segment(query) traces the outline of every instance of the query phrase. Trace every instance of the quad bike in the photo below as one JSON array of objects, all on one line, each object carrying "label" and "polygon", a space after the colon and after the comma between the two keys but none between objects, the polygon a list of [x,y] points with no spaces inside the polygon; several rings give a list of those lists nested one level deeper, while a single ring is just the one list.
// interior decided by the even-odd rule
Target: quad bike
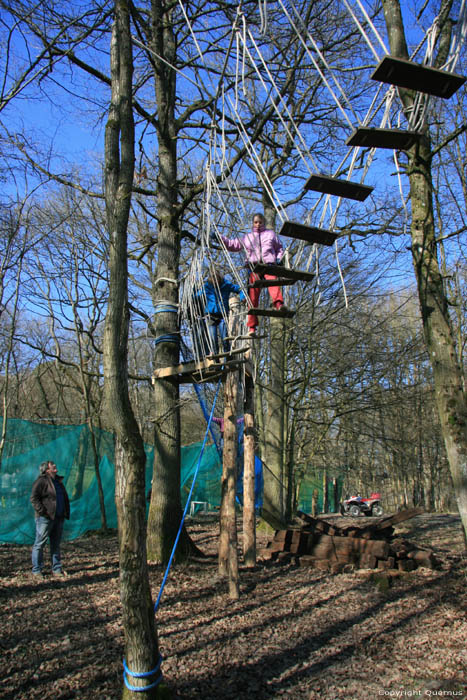
[{"label": "quad bike", "polygon": [[363,498],[358,495],[353,497],[349,497],[340,504],[340,514],[356,517],[362,515],[380,517],[384,512],[381,503],[381,495],[378,493],[372,493],[369,498]]}]

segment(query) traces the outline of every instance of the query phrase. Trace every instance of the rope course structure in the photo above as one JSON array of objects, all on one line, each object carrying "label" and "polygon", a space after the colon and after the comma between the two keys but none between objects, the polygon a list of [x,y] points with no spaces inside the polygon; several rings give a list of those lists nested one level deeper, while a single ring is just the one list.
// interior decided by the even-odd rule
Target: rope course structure
[{"label": "rope course structure", "polygon": [[[244,274],[224,243],[223,236],[241,239],[238,232],[245,230],[250,213],[242,193],[247,184],[245,165],[270,202],[280,226],[279,236],[294,240],[293,255],[289,244],[284,257],[286,265],[270,271],[279,277],[280,286],[287,288],[298,280],[306,283],[315,278],[319,286],[319,245],[334,245],[337,265],[345,297],[345,285],[339,261],[338,234],[337,219],[344,201],[364,202],[374,189],[365,182],[378,148],[392,149],[402,201],[406,212],[398,152],[410,148],[425,124],[433,97],[450,98],[466,79],[454,73],[467,30],[467,1],[461,0],[458,20],[446,61],[441,68],[433,68],[434,48],[439,35],[438,16],[407,60],[391,57],[363,0],[341,0],[340,6],[361,37],[377,67],[370,76],[376,87],[364,116],[360,119],[339,76],[339,66],[334,66],[293,1],[278,0],[274,5],[275,12],[280,10],[285,24],[335,105],[336,110],[351,133],[345,141],[347,149],[332,173],[323,173],[317,164],[308,140],[268,62],[267,45],[274,42],[274,24],[270,22],[268,0],[258,0],[259,26],[250,26],[239,2],[226,44],[221,71],[212,71],[189,18],[185,3],[178,0],[179,9],[213,95],[212,119],[204,171],[204,193],[197,237],[188,272],[183,281],[180,309],[181,318],[188,321],[194,360],[198,363],[208,355],[220,358],[239,346],[235,343],[222,348],[206,329],[210,321],[205,283],[210,272],[217,269],[235,285],[248,301],[248,291]],[[263,162],[259,146],[248,126],[248,106],[253,83],[256,90],[256,102],[272,115],[282,131],[282,135],[308,175],[300,197],[306,192],[315,192],[318,196],[301,223],[289,220],[282,193]],[[219,327],[234,323],[236,339],[246,337],[245,307],[236,307],[234,313],[227,303],[220,310]],[[411,113],[404,108],[398,87],[416,91]],[[240,147],[246,154],[234,171],[230,165],[232,157]],[[236,143],[228,142],[226,134],[234,124],[237,131]],[[262,279],[257,286],[270,287],[273,283]],[[426,51],[421,63],[415,63],[424,46]],[[216,294],[220,295],[220,280],[214,283]],[[253,272],[255,267],[247,262],[244,266]],[[359,181],[352,180],[358,171]]]},{"label": "rope course structure", "polygon": [[[245,351],[250,350],[245,322],[248,314],[290,317],[294,312],[252,308],[249,287],[284,287],[286,292],[297,280],[305,284],[315,280],[319,287],[319,246],[334,246],[336,263],[346,301],[345,283],[339,260],[337,219],[345,200],[364,202],[374,190],[365,183],[378,148],[393,150],[402,201],[405,208],[397,151],[411,148],[425,124],[433,97],[450,98],[466,79],[454,73],[467,29],[467,0],[462,0],[456,30],[446,62],[441,69],[432,67],[438,30],[438,17],[408,60],[396,59],[390,55],[362,0],[341,0],[341,7],[360,34],[377,66],[370,77],[376,87],[364,115],[360,118],[339,76],[340,66],[334,66],[300,14],[293,0],[276,0],[273,8],[282,10],[282,18],[322,85],[329,93],[346,128],[353,131],[340,145],[344,153],[332,173],[322,173],[299,120],[269,65],[266,42],[274,43],[274,24],[269,18],[268,0],[258,0],[259,27],[249,26],[240,1],[227,38],[221,71],[211,71],[187,12],[187,3],[178,0],[178,5],[212,95],[212,115],[203,174],[203,194],[198,228],[188,270],[183,280],[179,309],[180,321],[188,323],[181,336],[191,336],[192,360],[183,337],[179,338],[184,361],[179,367],[157,369],[153,377],[178,376],[178,381],[213,382],[232,369],[246,368]],[[246,171],[252,174],[280,225],[279,236],[292,240],[279,265],[260,260],[242,262],[241,267],[230,253],[226,240],[237,240],[239,251],[246,248],[241,235],[251,218],[251,205],[241,193],[249,184]],[[249,127],[249,110],[252,84],[256,87],[254,107],[270,115],[280,127],[284,142],[300,164],[304,186],[299,196],[291,194],[292,187],[282,191],[263,161],[260,145]],[[318,195],[301,222],[291,221],[283,198],[300,201],[308,190]],[[416,94],[410,114],[402,100],[398,88],[413,90]],[[218,388],[208,417],[204,399],[200,398],[208,423],[203,448],[210,431]],[[156,605],[157,609],[176,546],[176,541]],[[425,44],[426,48],[422,65],[414,61]],[[231,165],[240,150],[244,155],[234,169]],[[239,302],[230,303],[229,296],[239,295]],[[250,285],[245,282],[244,267],[249,273]],[[213,299],[221,300],[214,310],[211,304]],[[260,277],[251,284],[251,272]],[[148,676],[157,674],[158,665]]]}]

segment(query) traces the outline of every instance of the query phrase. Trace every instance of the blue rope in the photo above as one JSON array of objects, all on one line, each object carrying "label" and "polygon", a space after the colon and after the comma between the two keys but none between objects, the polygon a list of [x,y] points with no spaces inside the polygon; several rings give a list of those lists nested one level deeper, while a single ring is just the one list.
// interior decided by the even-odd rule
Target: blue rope
[{"label": "blue rope", "polygon": [[166,305],[162,305],[161,303],[161,305],[157,307],[154,311],[154,313],[170,312],[177,313],[178,313],[178,310],[176,306]]},{"label": "blue rope", "polygon": [[143,692],[153,688],[157,686],[161,682],[163,678],[162,673],[155,681],[149,685],[143,687],[131,685],[128,681],[126,677],[128,675],[134,678],[146,678],[151,676],[158,672],[160,668],[162,660],[162,656],[160,655],[156,666],[152,671],[138,673],[130,670],[127,665],[125,659],[123,659],[124,672],[123,676],[125,685],[129,690],[136,692]]},{"label": "blue rope", "polygon": [[157,612],[163,590],[165,586],[168,575],[180,536],[191,499],[195,483],[206,444],[207,438],[209,431],[221,383],[219,379],[207,427],[200,452],[197,464],[195,470],[190,490],[186,503],[179,528],[172,550],[166,570],[154,608],[154,611]]},{"label": "blue rope", "polygon": [[204,400],[201,395],[201,391],[199,387],[194,383],[194,387],[205,418],[208,425],[209,430],[215,446],[220,460],[222,460],[222,451],[213,430],[211,423],[212,421],[209,420],[209,415],[207,411],[206,404]]},{"label": "blue rope", "polygon": [[157,337],[154,341],[156,346],[157,344],[164,342],[168,342],[179,343],[180,339],[178,334],[167,334]]},{"label": "blue rope", "polygon": [[[160,302],[162,303],[157,304],[154,313],[162,313],[169,312],[178,313],[177,305],[168,303]],[[155,346],[162,342],[168,342],[179,343],[179,334],[167,334],[155,338]]]},{"label": "blue rope", "polygon": [[[195,382],[194,386],[202,411],[209,428],[210,433],[217,451],[220,460],[222,460],[222,451],[218,443],[217,438],[209,421],[209,414],[207,410],[206,403],[202,395],[201,389]],[[187,354],[186,350],[182,344],[181,350],[184,361],[187,361]]]}]

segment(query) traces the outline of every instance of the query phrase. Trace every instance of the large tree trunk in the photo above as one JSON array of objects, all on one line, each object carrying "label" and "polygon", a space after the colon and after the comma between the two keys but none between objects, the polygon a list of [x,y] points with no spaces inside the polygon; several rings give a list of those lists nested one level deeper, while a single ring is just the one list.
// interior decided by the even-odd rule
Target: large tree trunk
[{"label": "large tree trunk", "polygon": [[[157,313],[157,304],[163,301],[168,302],[177,309],[180,245],[177,198],[177,167],[175,107],[176,89],[176,72],[170,66],[176,63],[176,48],[172,22],[173,3],[162,0],[152,0],[149,45],[153,52],[154,75],[158,117],[157,130],[159,162],[157,184],[158,240],[158,259],[156,271],[156,278],[153,282],[153,299],[156,311],[155,321],[156,341],[164,336],[167,341],[157,342],[154,365],[156,369],[176,365],[179,361],[179,338],[178,313],[169,312]],[[148,555],[150,559],[166,563],[169,559],[182,517],[180,488],[181,452],[180,439],[179,385],[170,379],[159,379],[154,384],[155,424],[155,443],[152,491],[148,522]],[[191,550],[189,539],[184,529],[177,547],[175,559],[179,561],[185,559]]]},{"label": "large tree trunk", "polygon": [[[455,344],[448,309],[448,304],[439,265],[433,213],[433,188],[431,166],[432,152],[428,127],[425,127],[420,143],[408,152],[409,159],[408,170],[412,216],[411,232],[413,262],[417,283],[425,340],[433,372],[436,401],[458,506],[467,543],[467,415],[466,398],[463,391],[462,376],[457,360]],[[407,59],[408,54],[399,0],[382,0],[392,55]],[[409,110],[413,104],[413,92],[401,89],[401,96],[405,109]],[[444,2],[442,19],[447,20],[452,2]]]},{"label": "large tree trunk", "polygon": [[[107,223],[109,235],[109,294],[104,335],[104,400],[109,426],[115,434],[116,505],[118,518],[120,565],[120,588],[125,638],[125,658],[128,668],[133,672],[149,672],[156,668],[159,657],[158,644],[146,560],[144,472],[146,462],[143,442],[129,401],[127,357],[129,320],[127,278],[127,232],[134,164],[134,126],[132,108],[132,57],[128,8],[125,0],[116,0],[111,49],[112,94],[105,140],[105,194]],[[161,673],[157,670],[149,679],[129,678],[129,683],[134,686],[143,687],[155,682]],[[157,688],[140,692],[139,696],[148,700],[157,696]],[[126,700],[135,696],[124,686],[122,697]]]}]

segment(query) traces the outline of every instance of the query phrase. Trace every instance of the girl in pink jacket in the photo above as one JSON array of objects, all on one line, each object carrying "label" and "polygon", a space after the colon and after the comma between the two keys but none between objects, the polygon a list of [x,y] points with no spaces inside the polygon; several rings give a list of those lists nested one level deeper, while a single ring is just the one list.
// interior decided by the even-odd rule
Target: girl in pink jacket
[{"label": "girl in pink jacket", "polygon": [[[235,252],[244,250],[247,261],[250,265],[261,263],[274,265],[281,261],[284,251],[281,243],[274,231],[265,227],[265,219],[263,214],[257,212],[253,218],[253,228],[251,233],[246,234],[242,240],[231,239],[221,236],[223,242],[228,251]],[[268,288],[275,309],[285,308],[281,288],[274,286]],[[277,279],[276,275],[261,274],[251,271],[249,275],[249,284],[263,278],[269,280]],[[250,287],[248,293],[252,306],[257,307],[259,300],[261,289]],[[249,313],[247,323],[250,335],[255,335],[258,323],[258,317]]]}]

